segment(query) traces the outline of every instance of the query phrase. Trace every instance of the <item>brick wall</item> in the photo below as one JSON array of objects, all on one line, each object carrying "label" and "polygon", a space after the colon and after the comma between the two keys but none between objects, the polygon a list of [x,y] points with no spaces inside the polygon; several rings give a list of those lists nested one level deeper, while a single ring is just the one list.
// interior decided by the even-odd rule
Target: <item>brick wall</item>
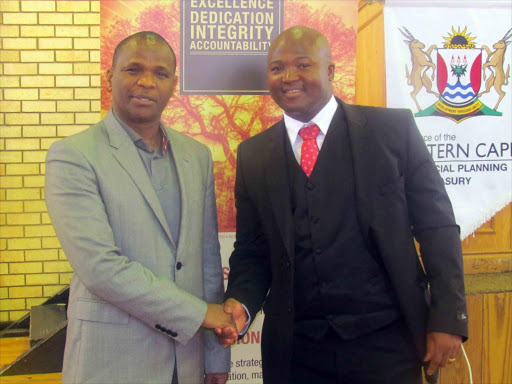
[{"label": "brick wall", "polygon": [[58,242],[48,216],[44,200],[44,179],[46,150],[56,140],[82,130],[100,119],[100,2],[87,0],[55,1],[0,0],[0,231],[0,322],[14,321],[24,315],[33,305],[37,305],[53,295],[68,284],[72,274],[72,270]]}]

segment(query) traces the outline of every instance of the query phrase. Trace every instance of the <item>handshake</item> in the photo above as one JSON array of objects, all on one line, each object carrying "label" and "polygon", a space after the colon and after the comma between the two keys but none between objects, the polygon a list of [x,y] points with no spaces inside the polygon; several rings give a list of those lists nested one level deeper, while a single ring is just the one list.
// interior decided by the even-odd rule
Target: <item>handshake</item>
[{"label": "handshake", "polygon": [[237,341],[239,334],[244,327],[247,321],[247,315],[245,309],[240,302],[232,298],[228,298],[223,304],[207,304],[207,310],[205,318],[201,326],[205,328],[212,329],[218,338],[222,346],[226,347],[233,344]]}]

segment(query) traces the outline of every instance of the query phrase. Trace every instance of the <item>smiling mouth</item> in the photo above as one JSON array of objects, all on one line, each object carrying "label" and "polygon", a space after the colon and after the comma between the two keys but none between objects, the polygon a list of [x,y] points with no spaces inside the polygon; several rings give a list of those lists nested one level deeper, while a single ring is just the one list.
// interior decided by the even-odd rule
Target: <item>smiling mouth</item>
[{"label": "smiling mouth", "polygon": [[292,89],[288,90],[283,90],[283,93],[286,94],[295,94],[304,92],[300,89]]},{"label": "smiling mouth", "polygon": [[155,100],[145,97],[139,96],[135,96],[132,98],[134,98],[143,102],[154,102]]}]

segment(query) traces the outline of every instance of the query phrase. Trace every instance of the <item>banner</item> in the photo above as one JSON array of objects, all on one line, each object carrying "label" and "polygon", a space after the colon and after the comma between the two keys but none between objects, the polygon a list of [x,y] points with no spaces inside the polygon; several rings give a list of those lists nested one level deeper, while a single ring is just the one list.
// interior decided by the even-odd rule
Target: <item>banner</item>
[{"label": "banner", "polygon": [[[180,90],[182,94],[268,94],[266,81],[266,54],[271,42],[282,30],[283,2],[278,0],[240,1],[225,2],[193,0],[180,0],[182,9],[181,26],[182,37],[181,64],[182,71]],[[203,71],[205,61],[208,63],[208,72],[214,76],[196,76]]]},{"label": "banner", "polygon": [[508,1],[417,1],[387,0],[384,11],[385,31],[387,107],[410,108],[413,112],[419,129],[443,179],[454,208],[456,219],[461,228],[461,235],[463,239],[472,233],[504,207],[512,201],[512,87],[510,69],[512,62],[512,3]]},{"label": "banner", "polygon": [[[101,97],[102,113],[106,113],[111,105],[111,96],[106,87],[105,72],[111,64],[113,51],[122,39],[138,31],[148,30],[157,32],[168,41],[176,53],[180,85],[161,117],[165,124],[192,137],[209,146],[213,156],[223,269],[226,283],[229,273],[229,260],[235,237],[235,209],[233,191],[235,177],[236,149],[240,142],[266,129],[282,118],[282,112],[268,95],[266,80],[266,54],[271,40],[286,28],[296,25],[310,26],[324,33],[331,44],[332,59],[336,66],[333,86],[335,95],[350,103],[355,102],[355,73],[357,10],[357,0],[193,0],[119,1],[101,0],[101,48],[102,88]],[[260,344],[263,314],[259,314],[247,333],[233,348],[229,384],[262,384]]]}]

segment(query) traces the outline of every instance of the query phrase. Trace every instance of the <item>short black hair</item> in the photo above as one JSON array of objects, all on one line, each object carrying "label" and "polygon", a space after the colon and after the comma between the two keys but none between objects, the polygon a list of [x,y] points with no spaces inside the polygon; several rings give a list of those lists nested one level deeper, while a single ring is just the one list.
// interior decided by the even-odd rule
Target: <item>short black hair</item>
[{"label": "short black hair", "polygon": [[169,47],[173,59],[176,67],[176,57],[174,51],[170,45],[162,36],[155,32],[151,31],[141,31],[127,37],[120,42],[119,42],[114,51],[112,62],[112,67],[114,67],[121,51],[124,46],[133,39],[141,41],[157,42],[162,43]]}]

